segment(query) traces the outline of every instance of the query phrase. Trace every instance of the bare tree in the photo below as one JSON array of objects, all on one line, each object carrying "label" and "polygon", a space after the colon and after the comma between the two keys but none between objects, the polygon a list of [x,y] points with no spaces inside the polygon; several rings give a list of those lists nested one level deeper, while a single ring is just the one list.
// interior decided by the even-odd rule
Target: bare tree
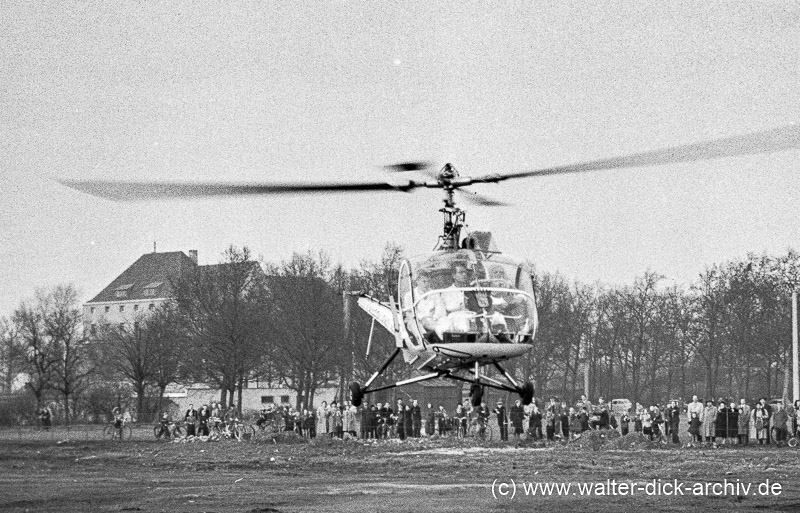
[{"label": "bare tree", "polygon": [[292,258],[269,270],[267,282],[271,303],[268,319],[269,329],[275,338],[274,361],[281,380],[288,387],[297,392],[297,405],[299,409],[304,401],[310,407],[317,389],[333,378],[335,369],[342,368],[342,359],[350,360],[351,352],[343,347],[342,310],[342,297],[336,286],[336,276],[327,258],[322,254],[317,258],[310,254],[303,255],[295,254]]},{"label": "bare tree", "polygon": [[13,322],[24,346],[26,369],[30,376],[27,385],[35,395],[39,408],[43,405],[45,392],[49,389],[59,391],[64,398],[65,420],[70,421],[70,399],[88,383],[88,377],[92,371],[86,341],[83,335],[80,310],[75,289],[70,285],[59,285],[49,291],[38,291],[34,305],[23,303],[15,312]]},{"label": "bare tree", "polygon": [[177,305],[193,349],[188,355],[187,377],[213,383],[222,390],[221,401],[224,406],[233,400],[235,392],[239,391],[239,403],[241,407],[241,391],[244,384],[262,364],[269,351],[268,338],[265,322],[267,302],[263,271],[258,263],[251,259],[250,251],[246,247],[240,250],[232,246],[225,252],[221,264],[200,267],[175,284]]},{"label": "bare tree", "polygon": [[21,338],[24,349],[25,372],[30,376],[25,386],[31,390],[36,399],[37,407],[41,408],[44,403],[45,392],[50,389],[55,378],[55,369],[58,362],[58,354],[54,346],[55,342],[48,337],[44,323],[44,314],[39,304],[33,305],[22,303],[14,313],[13,320],[17,332]]},{"label": "bare tree", "polygon": [[93,361],[90,357],[88,343],[83,331],[81,309],[74,286],[56,286],[44,299],[44,323],[47,335],[54,341],[53,347],[57,359],[52,387],[64,397],[64,422],[69,423],[71,416],[70,400],[89,384],[89,378],[94,371]]},{"label": "bare tree", "polygon": [[153,378],[153,350],[149,337],[145,336],[146,331],[141,329],[141,320],[137,320],[134,324],[134,329],[125,326],[109,325],[102,326],[93,340],[101,371],[105,378],[111,380],[122,378],[130,383],[137,398],[137,414],[140,418],[144,418],[145,404],[147,389]]},{"label": "bare tree", "polygon": [[16,377],[23,370],[25,362],[25,350],[17,327],[11,319],[4,317],[0,319],[0,370],[2,378],[0,378],[0,391],[6,392],[10,392]]},{"label": "bare tree", "polygon": [[156,409],[160,409],[163,396],[167,387],[178,381],[186,339],[180,319],[176,313],[174,304],[164,303],[159,309],[137,317],[132,323],[102,327],[95,344],[106,378],[111,379],[123,379],[130,383],[137,397],[137,411],[140,418],[147,418],[148,413],[146,403],[148,390],[153,386],[158,393]]}]

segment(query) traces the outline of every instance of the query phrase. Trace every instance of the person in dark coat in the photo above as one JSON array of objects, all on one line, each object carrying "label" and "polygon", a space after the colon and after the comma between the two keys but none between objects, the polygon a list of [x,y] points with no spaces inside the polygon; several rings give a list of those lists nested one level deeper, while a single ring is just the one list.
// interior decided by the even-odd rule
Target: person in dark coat
[{"label": "person in dark coat", "polygon": [[610,419],[608,409],[603,406],[600,411],[599,416],[599,429],[610,429]]},{"label": "person in dark coat", "polygon": [[427,403],[426,432],[427,436],[433,436],[436,432],[436,411],[433,407],[431,403]]},{"label": "person in dark coat", "polygon": [[639,433],[643,433],[643,427],[642,416],[640,412],[637,412],[634,417],[634,432]]},{"label": "person in dark coat", "polygon": [[519,438],[524,430],[523,426],[524,416],[524,409],[521,405],[520,400],[517,400],[511,408],[510,415],[510,420],[513,427],[514,433],[515,438]]},{"label": "person in dark coat", "polygon": [[413,437],[413,426],[412,409],[410,405],[405,405],[404,419],[405,423],[405,433],[407,438]]},{"label": "person in dark coat", "polygon": [[440,436],[445,436],[448,430],[447,424],[449,420],[448,415],[443,405],[439,405],[438,411],[435,412],[435,418],[438,430]]},{"label": "person in dark coat", "polygon": [[623,436],[629,434],[629,428],[631,419],[628,411],[625,411],[620,418],[620,422],[621,432]]},{"label": "person in dark coat", "polygon": [[316,429],[317,425],[316,410],[312,408],[308,411],[308,414],[305,420],[309,438],[316,438]]},{"label": "person in dark coat", "polygon": [[582,407],[578,413],[581,419],[582,430],[585,432],[590,430],[590,423],[589,419],[590,417],[588,409],[586,407]]},{"label": "person in dark coat", "polygon": [[421,435],[422,416],[421,409],[417,400],[413,400],[411,408],[412,432],[412,436],[418,439]]},{"label": "person in dark coat", "polygon": [[569,409],[566,402],[562,401],[559,414],[559,418],[563,440],[569,440],[570,427],[569,425],[570,421],[569,416]]},{"label": "person in dark coat", "polygon": [[196,436],[196,426],[198,419],[198,412],[191,403],[184,416],[184,420],[186,424],[186,436]]},{"label": "person in dark coat", "polygon": [[41,423],[42,428],[46,431],[49,431],[52,425],[52,413],[49,407],[45,405],[40,409],[39,416]]},{"label": "person in dark coat", "polygon": [[532,406],[531,412],[529,418],[529,435],[535,440],[539,440],[543,438],[542,427],[542,412],[538,408],[538,406],[534,403]]},{"label": "person in dark coat", "polygon": [[387,402],[385,405],[386,414],[385,421],[387,428],[386,433],[386,437],[391,437],[393,425],[394,427],[396,423],[396,416],[394,411],[391,406],[391,404]]},{"label": "person in dark coat", "polygon": [[493,411],[497,417],[498,426],[500,430],[501,441],[508,441],[508,427],[506,413],[506,409],[502,402],[503,401],[498,401],[496,407]]},{"label": "person in dark coat", "polygon": [[728,430],[727,422],[728,420],[728,408],[724,401],[720,401],[718,407],[715,424],[715,437],[718,439],[719,443],[724,443]]},{"label": "person in dark coat", "polygon": [[702,441],[702,437],[700,434],[701,421],[697,413],[693,412],[691,414],[691,418],[689,421],[689,432],[692,436],[692,444],[697,443]]},{"label": "person in dark coat", "polygon": [[379,408],[374,404],[370,406],[369,411],[367,425],[367,437],[371,439],[377,439],[377,432],[378,422],[380,418]]},{"label": "person in dark coat", "polygon": [[[767,402],[767,398],[761,397],[759,401],[765,411],[767,416],[772,419],[774,413],[772,408]],[[767,429],[766,444],[770,444],[772,440],[772,436],[771,429]]]},{"label": "person in dark coat", "polygon": [[772,418],[772,425],[775,431],[775,442],[780,445],[781,443],[786,441],[786,437],[788,430],[787,428],[789,420],[788,414],[784,409],[782,404],[778,404],[776,407],[775,412]]},{"label": "person in dark coat", "polygon": [[209,436],[209,430],[208,423],[211,416],[211,413],[207,405],[203,405],[198,413],[198,436]]},{"label": "person in dark coat", "polygon": [[396,412],[397,420],[397,434],[400,440],[405,440],[406,436],[406,432],[405,428],[406,424],[406,409],[402,399],[398,399],[397,404],[397,414]]},{"label": "person in dark coat", "polygon": [[738,410],[735,403],[731,402],[728,409],[727,424],[727,438],[729,438],[732,444],[738,442],[738,419],[739,415]]},{"label": "person in dark coat", "polygon": [[672,402],[667,411],[667,425],[668,425],[672,443],[676,444],[680,443],[679,435],[680,423],[680,409],[675,402]]}]

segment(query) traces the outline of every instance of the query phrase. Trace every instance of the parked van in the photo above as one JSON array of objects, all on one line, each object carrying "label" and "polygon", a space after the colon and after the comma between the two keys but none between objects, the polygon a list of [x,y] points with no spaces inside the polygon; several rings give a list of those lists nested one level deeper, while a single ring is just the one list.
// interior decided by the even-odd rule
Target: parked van
[{"label": "parked van", "polygon": [[613,413],[617,414],[621,414],[628,411],[632,406],[632,402],[628,399],[613,399],[611,402],[611,409]]}]

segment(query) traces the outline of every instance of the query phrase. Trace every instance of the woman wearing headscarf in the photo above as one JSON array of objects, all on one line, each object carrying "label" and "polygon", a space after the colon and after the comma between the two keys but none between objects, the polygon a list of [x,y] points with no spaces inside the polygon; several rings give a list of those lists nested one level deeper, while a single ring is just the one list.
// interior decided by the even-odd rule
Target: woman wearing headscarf
[{"label": "woman wearing headscarf", "polygon": [[720,401],[717,411],[715,427],[715,437],[718,439],[717,442],[724,445],[727,435],[728,408],[724,401]]},{"label": "woman wearing headscarf", "polygon": [[727,420],[727,438],[730,439],[730,443],[733,444],[737,443],[738,439],[738,421],[739,415],[738,410],[734,402],[730,402],[728,409]]},{"label": "woman wearing headscarf", "polygon": [[753,411],[753,421],[755,426],[756,436],[760,445],[767,443],[767,437],[769,429],[769,424],[770,418],[769,413],[759,401]]}]

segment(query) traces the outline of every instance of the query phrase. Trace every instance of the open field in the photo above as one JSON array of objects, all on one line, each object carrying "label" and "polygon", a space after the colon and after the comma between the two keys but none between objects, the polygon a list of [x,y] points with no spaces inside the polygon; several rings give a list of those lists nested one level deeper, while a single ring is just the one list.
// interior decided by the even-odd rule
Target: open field
[{"label": "open field", "polygon": [[[783,447],[656,448],[632,435],[611,441],[589,438],[566,445],[533,443],[485,443],[449,439],[371,443],[325,439],[309,443],[275,443],[271,440],[177,443],[137,437],[125,443],[88,439],[55,440],[34,432],[19,433],[16,439],[4,431],[0,435],[0,509],[15,511],[213,511],[217,512],[374,511],[518,511],[522,510],[605,511],[651,510],[784,511],[800,509],[800,451]],[[566,495],[543,497],[539,488],[536,497],[524,492],[525,483],[572,483]],[[593,488],[593,496],[582,496],[578,484],[601,482],[607,489]],[[675,480],[683,487],[684,495],[670,493]],[[619,484],[631,485],[636,489],[614,496],[625,488]],[[661,495],[647,495],[660,487]]]}]

